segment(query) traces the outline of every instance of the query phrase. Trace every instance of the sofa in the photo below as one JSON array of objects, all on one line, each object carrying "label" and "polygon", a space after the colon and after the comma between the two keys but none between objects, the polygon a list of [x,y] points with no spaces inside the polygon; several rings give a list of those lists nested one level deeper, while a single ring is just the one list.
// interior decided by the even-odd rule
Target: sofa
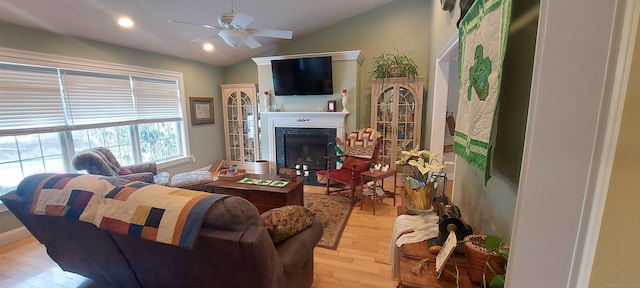
[{"label": "sofa", "polygon": [[[142,187],[140,192],[172,189],[171,194],[203,195],[208,193],[181,189],[127,180],[123,178],[75,174],[33,174],[24,179],[16,189],[0,198],[6,206],[45,247],[48,254],[63,270],[80,274],[106,285],[117,287],[310,287],[314,278],[313,250],[323,234],[322,224],[314,218],[309,225],[280,242],[274,242],[256,207],[243,198],[210,193],[218,198],[204,211],[201,223],[185,224],[186,228],[192,228],[196,236],[190,248],[151,240],[100,228],[93,223],[86,222],[76,208],[77,203],[90,203],[85,206],[108,201],[117,202],[117,197],[107,200],[97,197],[83,202],[80,196],[70,198],[69,204],[43,206],[47,213],[61,211],[61,216],[37,215],[40,204],[33,200],[50,188],[73,193],[91,190],[106,190],[105,195],[114,195],[113,191],[126,191],[132,187]],[[52,177],[67,180],[51,184]],[[156,201],[170,196],[152,196]],[[84,182],[73,182],[81,177]]]},{"label": "sofa", "polygon": [[79,171],[84,170],[90,174],[108,176],[118,176],[133,181],[141,181],[149,183],[154,183],[154,177],[157,173],[157,167],[156,163],[152,162],[136,164],[125,166],[121,166],[113,153],[108,148],[100,147],[93,148],[90,148],[77,153],[72,159],[73,168]]}]

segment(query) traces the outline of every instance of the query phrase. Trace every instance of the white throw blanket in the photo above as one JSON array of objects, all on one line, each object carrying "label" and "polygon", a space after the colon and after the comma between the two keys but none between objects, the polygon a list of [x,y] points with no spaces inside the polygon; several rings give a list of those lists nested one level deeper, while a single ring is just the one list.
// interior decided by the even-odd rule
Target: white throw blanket
[{"label": "white throw blanket", "polygon": [[399,263],[396,254],[397,248],[398,248],[405,244],[419,242],[436,237],[438,234],[438,216],[433,212],[424,216],[404,215],[397,216],[395,223],[390,245],[390,251],[391,275],[393,280],[397,279],[398,267]]}]

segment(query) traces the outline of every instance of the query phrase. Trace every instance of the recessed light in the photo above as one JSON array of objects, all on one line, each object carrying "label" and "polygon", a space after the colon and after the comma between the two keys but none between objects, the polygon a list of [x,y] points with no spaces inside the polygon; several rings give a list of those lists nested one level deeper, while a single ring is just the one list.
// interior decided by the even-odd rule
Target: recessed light
[{"label": "recessed light", "polygon": [[214,50],[214,46],[210,43],[204,43],[203,45],[203,49],[206,51],[210,52]]},{"label": "recessed light", "polygon": [[134,26],[134,24],[133,20],[127,17],[120,17],[117,22],[120,26],[126,28],[130,28]]}]

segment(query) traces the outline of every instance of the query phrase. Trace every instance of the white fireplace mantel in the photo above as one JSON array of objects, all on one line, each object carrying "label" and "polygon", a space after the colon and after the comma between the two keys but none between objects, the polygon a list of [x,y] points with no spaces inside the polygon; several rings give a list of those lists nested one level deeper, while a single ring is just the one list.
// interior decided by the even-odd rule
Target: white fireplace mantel
[{"label": "white fireplace mantel", "polygon": [[267,141],[263,143],[263,150],[268,151],[268,155],[264,155],[268,159],[271,173],[275,172],[276,163],[275,130],[276,127],[309,128],[336,128],[336,135],[344,135],[345,116],[349,113],[341,112],[260,112],[261,118],[263,118],[267,127]]}]

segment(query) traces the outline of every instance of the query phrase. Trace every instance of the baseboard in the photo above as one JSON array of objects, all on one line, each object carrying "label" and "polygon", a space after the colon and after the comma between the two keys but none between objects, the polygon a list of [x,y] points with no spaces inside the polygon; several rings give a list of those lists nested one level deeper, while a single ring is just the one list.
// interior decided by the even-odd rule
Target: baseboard
[{"label": "baseboard", "polygon": [[0,234],[0,246],[3,246],[30,236],[31,236],[31,234],[26,227],[23,226]]}]

